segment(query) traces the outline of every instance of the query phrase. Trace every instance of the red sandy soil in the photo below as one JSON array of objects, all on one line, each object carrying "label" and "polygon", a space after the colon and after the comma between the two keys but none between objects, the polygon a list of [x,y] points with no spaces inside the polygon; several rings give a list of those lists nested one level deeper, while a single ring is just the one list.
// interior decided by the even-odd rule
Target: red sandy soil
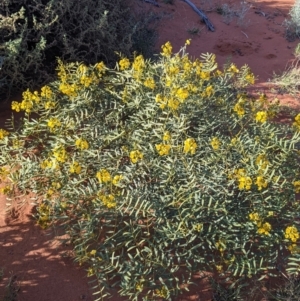
[{"label": "red sandy soil", "polygon": [[[236,18],[228,25],[223,22],[221,15],[216,12],[216,7],[226,3],[232,7],[240,7],[240,0],[192,0],[195,5],[205,11],[209,19],[215,27],[215,32],[209,32],[198,16],[189,5],[181,0],[174,0],[172,4],[167,4],[162,0],[157,0],[160,6],[156,8],[150,4],[140,0],[131,0],[136,11],[141,12],[153,11],[161,17],[158,24],[157,54],[160,50],[160,45],[168,41],[172,43],[174,52],[177,52],[187,39],[192,38],[188,51],[192,57],[199,57],[201,53],[211,52],[217,54],[217,60],[220,66],[229,61],[236,63],[238,67],[247,63],[257,77],[256,85],[252,89],[252,93],[263,92],[268,94],[270,98],[277,97],[283,105],[292,107],[300,110],[300,101],[288,95],[275,93],[269,82],[275,72],[279,75],[294,57],[293,52],[299,41],[289,42],[284,37],[283,21],[288,17],[288,13],[295,1],[285,0],[246,1],[250,7],[244,19],[244,25],[240,26],[236,22]],[[42,230],[37,226],[32,218],[32,207],[31,201],[28,197],[21,208],[15,203],[12,211],[6,212],[6,197],[0,194],[0,269],[3,268],[3,278],[0,282],[0,300],[11,291],[17,295],[6,301],[70,301],[83,300],[90,301],[94,298],[84,269],[73,262],[71,258],[63,255],[68,253],[69,249],[59,244],[52,233]],[[211,291],[207,283],[198,281],[199,287],[193,288],[191,293],[177,298],[177,300],[198,300],[207,301],[211,300]],[[0,103],[0,128],[4,127],[4,120],[11,116],[10,103]],[[197,27],[200,31],[194,35],[188,32]],[[112,301],[126,300],[120,298],[115,295]],[[11,283],[10,289],[6,286]]]}]

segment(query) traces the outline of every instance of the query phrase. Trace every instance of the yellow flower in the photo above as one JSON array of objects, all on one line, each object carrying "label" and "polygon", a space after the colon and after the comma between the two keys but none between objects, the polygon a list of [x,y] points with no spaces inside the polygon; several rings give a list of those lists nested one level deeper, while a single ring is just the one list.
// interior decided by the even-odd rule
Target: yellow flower
[{"label": "yellow flower", "polygon": [[272,228],[270,224],[271,223],[266,222],[260,226],[257,231],[259,235],[260,234],[265,235],[269,235]]},{"label": "yellow flower", "polygon": [[77,96],[78,85],[74,84],[71,85],[64,82],[62,82],[59,87],[59,90],[64,94],[65,94],[71,98],[73,98]]},{"label": "yellow flower", "polygon": [[244,108],[240,102],[239,102],[235,104],[234,108],[234,112],[236,112],[239,117],[242,117],[245,113],[245,112]]},{"label": "yellow flower", "polygon": [[57,129],[56,128],[61,126],[61,122],[56,118],[51,118],[49,119],[47,124],[50,129],[51,132],[53,132]]},{"label": "yellow flower", "polygon": [[188,90],[183,88],[179,88],[176,92],[176,95],[179,99],[183,101],[184,100],[189,96],[189,94]]},{"label": "yellow flower", "polygon": [[100,183],[106,183],[110,181],[111,181],[111,176],[109,172],[105,169],[101,169],[101,170],[97,172],[96,177]]},{"label": "yellow flower", "polygon": [[255,118],[256,122],[260,122],[262,123],[266,122],[267,118],[267,112],[263,111],[259,111],[259,113],[258,111]]},{"label": "yellow flower", "polygon": [[226,251],[226,240],[222,238],[220,240],[215,243],[216,248],[222,253],[224,252],[225,249]]},{"label": "yellow flower", "polygon": [[214,92],[214,90],[212,85],[210,85],[206,87],[205,91],[205,95],[208,97],[210,97]]},{"label": "yellow flower", "polygon": [[9,171],[4,167],[0,167],[0,179],[5,180],[3,179],[7,179],[6,178],[9,173]]},{"label": "yellow flower", "polygon": [[239,140],[239,138],[235,137],[234,136],[231,140],[230,145],[232,146],[236,146],[238,144]]},{"label": "yellow flower", "polygon": [[82,169],[82,168],[78,162],[76,161],[74,161],[73,164],[71,164],[69,171],[71,173],[73,173],[80,174],[80,173]]},{"label": "yellow flower", "polygon": [[5,186],[1,188],[0,189],[0,194],[8,195],[9,194],[12,192],[12,187],[8,185],[6,186]]},{"label": "yellow flower", "polygon": [[184,147],[183,152],[187,154],[190,152],[193,156],[195,154],[197,146],[197,144],[195,140],[196,139],[191,138],[187,138],[189,139],[186,139],[184,143]]},{"label": "yellow flower", "polygon": [[58,78],[59,78],[61,82],[66,82],[67,78],[67,75],[65,67],[63,63],[59,58],[58,61],[58,67],[56,69],[58,72]]},{"label": "yellow flower", "polygon": [[58,182],[52,182],[51,185],[54,189],[60,189],[61,188],[61,184]]},{"label": "yellow flower", "polygon": [[294,226],[290,226],[286,228],[285,233],[285,238],[291,240],[292,242],[296,242],[299,238],[299,234],[298,229]]},{"label": "yellow flower", "polygon": [[128,101],[128,90],[126,86],[122,92],[122,101],[125,103],[129,102]]},{"label": "yellow flower", "polygon": [[130,158],[132,163],[134,163],[134,164],[138,162],[138,161],[143,159],[143,153],[142,153],[138,150],[134,150],[136,151],[131,151],[130,154]]},{"label": "yellow flower", "polygon": [[260,217],[258,213],[257,212],[253,212],[249,214],[249,219],[254,222],[256,223],[260,221]]},{"label": "yellow flower", "polygon": [[191,39],[187,39],[185,43],[185,45],[190,45],[191,41]]},{"label": "yellow flower", "polygon": [[200,74],[200,78],[204,80],[209,80],[210,78],[210,72],[201,71]]},{"label": "yellow flower", "polygon": [[53,166],[53,161],[52,163],[51,158],[50,160],[49,158],[45,160],[40,163],[40,167],[43,169],[50,168]]},{"label": "yellow flower", "polygon": [[123,178],[123,176],[121,175],[118,175],[114,176],[114,177],[112,181],[113,185],[117,186],[119,183]]},{"label": "yellow flower", "polygon": [[216,70],[215,74],[217,77],[222,75],[223,74],[222,71],[218,70]]},{"label": "yellow flower", "polygon": [[298,180],[299,181],[295,181],[293,182],[294,188],[296,193],[300,193],[300,181]]},{"label": "yellow flower", "polygon": [[167,103],[168,107],[174,110],[177,110],[180,104],[179,100],[171,98],[172,99],[169,99]]},{"label": "yellow flower", "polygon": [[89,87],[93,82],[94,78],[92,76],[82,75],[80,78],[80,84],[84,85],[85,87]]},{"label": "yellow flower", "polygon": [[89,267],[87,271],[87,277],[90,277],[94,275],[95,273],[92,267]]},{"label": "yellow flower", "polygon": [[78,74],[80,75],[84,74],[88,71],[88,67],[84,64],[80,64],[78,68],[77,69]]},{"label": "yellow flower", "polygon": [[197,232],[201,232],[203,228],[203,224],[198,224],[200,223],[196,224],[193,226],[193,230]]},{"label": "yellow flower", "polygon": [[154,89],[156,85],[154,79],[152,78],[148,78],[144,81],[144,85],[149,88],[152,89]]},{"label": "yellow flower", "polygon": [[0,129],[0,140],[2,140],[9,135],[9,132],[3,129]]},{"label": "yellow flower", "polygon": [[52,101],[48,101],[46,102],[45,102],[44,106],[46,110],[50,109],[54,109],[56,105],[56,102]]},{"label": "yellow flower", "polygon": [[243,168],[235,170],[236,177],[245,176],[246,174],[246,173],[245,169],[241,169]]},{"label": "yellow flower", "polygon": [[50,87],[49,86],[45,86],[41,88],[41,96],[47,99],[51,99],[53,94],[53,93]]},{"label": "yellow flower", "polygon": [[253,73],[248,73],[245,77],[245,79],[248,83],[253,84],[255,83],[255,77]]},{"label": "yellow flower", "polygon": [[107,208],[115,208],[116,206],[115,198],[112,194],[106,195],[101,194],[103,193],[99,193],[98,196],[99,198]]},{"label": "yellow flower", "polygon": [[142,72],[145,66],[145,64],[144,57],[141,55],[137,55],[139,56],[136,56],[134,60],[132,65],[133,69],[139,73]]},{"label": "yellow flower", "polygon": [[12,110],[17,111],[15,112],[20,112],[21,108],[21,103],[14,101],[12,101],[11,106]]},{"label": "yellow flower", "polygon": [[259,165],[260,170],[262,171],[267,168],[268,164],[269,166],[269,160],[268,162],[267,158],[265,154],[262,154],[258,155],[255,162],[258,167]]},{"label": "yellow flower", "polygon": [[90,255],[93,256],[95,255],[97,251],[94,249],[90,251]]},{"label": "yellow flower", "polygon": [[63,148],[65,147],[59,146],[61,147],[56,147],[53,152],[53,156],[55,157],[58,162],[60,162],[64,163],[67,159],[67,153],[65,149]]},{"label": "yellow flower", "polygon": [[300,131],[300,112],[295,118],[295,122],[293,122],[293,126],[297,129],[296,130]]},{"label": "yellow flower", "polygon": [[129,68],[130,66],[130,62],[128,58],[124,58],[119,61],[120,70],[125,70]]},{"label": "yellow flower", "polygon": [[135,287],[137,291],[142,291],[144,286],[143,283],[139,282],[137,283],[136,283]]},{"label": "yellow flower", "polygon": [[239,184],[239,189],[242,190],[249,190],[251,189],[252,181],[250,177],[244,176],[242,176],[238,178]]},{"label": "yellow flower", "polygon": [[49,188],[46,193],[46,197],[49,198],[54,194],[54,190],[50,188]]},{"label": "yellow flower", "polygon": [[35,91],[32,93],[31,93],[28,88],[27,90],[22,93],[22,102],[26,103],[30,103],[34,102],[38,103],[40,100],[40,98],[37,91]]},{"label": "yellow flower", "polygon": [[193,92],[191,93],[196,93],[198,91],[198,87],[196,85],[192,84],[188,84],[188,91]]},{"label": "yellow flower", "polygon": [[171,147],[171,145],[159,144],[156,145],[156,150],[157,150],[160,156],[167,155],[169,154]]},{"label": "yellow flower", "polygon": [[89,143],[84,139],[80,138],[76,140],[75,143],[76,147],[81,150],[85,150],[89,148]]},{"label": "yellow flower", "polygon": [[262,176],[258,176],[256,182],[254,183],[258,186],[258,190],[262,190],[262,188],[266,188],[268,184],[268,183]]},{"label": "yellow flower", "polygon": [[106,68],[105,64],[103,63],[105,62],[100,62],[96,64],[95,67],[97,70],[97,71],[102,72],[104,72]]},{"label": "yellow flower", "polygon": [[297,244],[292,244],[288,246],[288,250],[292,253],[290,254],[298,254],[300,250]]},{"label": "yellow flower", "polygon": [[164,299],[166,299],[168,296],[169,295],[168,290],[164,285],[161,289],[156,289],[155,292],[156,295]]},{"label": "yellow flower", "polygon": [[191,61],[187,60],[184,64],[183,66],[184,72],[185,70],[184,74],[187,75],[191,72],[193,65]]},{"label": "yellow flower", "polygon": [[165,108],[167,101],[166,97],[162,96],[161,94],[157,94],[155,98],[155,101],[160,104],[160,108],[163,109]]},{"label": "yellow flower", "polygon": [[218,150],[220,146],[221,143],[220,142],[218,138],[216,137],[214,137],[211,141],[211,145],[214,150]]},{"label": "yellow flower", "polygon": [[171,140],[171,136],[169,131],[165,131],[167,132],[164,132],[163,137],[162,136],[163,141],[167,141]]},{"label": "yellow flower", "polygon": [[161,55],[166,57],[170,57],[172,53],[172,46],[170,42],[169,41],[167,42],[163,45],[161,47],[162,51]]},{"label": "yellow flower", "polygon": [[21,110],[23,110],[28,113],[30,113],[32,111],[33,107],[33,102],[30,100],[25,99],[23,100],[22,101],[20,105]]},{"label": "yellow flower", "polygon": [[235,64],[231,64],[231,65],[228,69],[229,72],[235,73],[239,73],[239,70]]},{"label": "yellow flower", "polygon": [[180,71],[179,67],[177,66],[170,66],[166,71],[167,74],[171,77],[179,73]]},{"label": "yellow flower", "polygon": [[221,265],[215,265],[215,267],[218,273],[219,271],[219,273],[223,272],[223,266]]}]

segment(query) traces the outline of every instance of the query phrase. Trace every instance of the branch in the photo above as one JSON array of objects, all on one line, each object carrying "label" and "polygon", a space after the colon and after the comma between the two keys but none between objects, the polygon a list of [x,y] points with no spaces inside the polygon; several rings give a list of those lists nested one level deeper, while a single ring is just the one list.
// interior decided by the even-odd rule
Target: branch
[{"label": "branch", "polygon": [[209,30],[213,32],[215,31],[214,27],[211,22],[210,22],[205,14],[199,9],[189,0],[181,0],[183,1],[190,5],[195,12],[200,16],[202,20],[206,25],[208,29]]},{"label": "branch", "polygon": [[158,3],[154,0],[145,0],[143,1],[154,5],[155,6],[159,7]]}]

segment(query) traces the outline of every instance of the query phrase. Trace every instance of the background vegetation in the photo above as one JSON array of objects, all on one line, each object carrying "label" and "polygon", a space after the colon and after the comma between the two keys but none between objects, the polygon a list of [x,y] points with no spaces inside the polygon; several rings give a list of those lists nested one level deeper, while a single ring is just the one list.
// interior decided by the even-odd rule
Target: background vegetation
[{"label": "background vegetation", "polygon": [[[32,1],[24,0],[6,0],[0,2],[0,96],[2,100],[9,98],[11,92],[21,91],[27,88],[37,87],[54,79],[56,60],[58,56],[65,62],[78,61],[93,64],[101,60],[112,66],[117,58],[116,52],[121,52],[128,56],[135,50],[148,56],[152,53],[151,49],[154,38],[154,31],[150,28],[154,21],[153,16],[142,15],[138,17],[133,14],[126,1],[114,0],[84,0],[80,1],[74,0],[36,0]],[[147,47],[144,45],[147,38]]]}]

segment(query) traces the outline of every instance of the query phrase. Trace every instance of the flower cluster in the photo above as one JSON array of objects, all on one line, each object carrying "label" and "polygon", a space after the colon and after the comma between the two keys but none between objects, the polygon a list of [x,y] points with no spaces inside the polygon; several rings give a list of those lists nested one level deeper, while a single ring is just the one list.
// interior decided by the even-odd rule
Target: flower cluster
[{"label": "flower cluster", "polygon": [[244,97],[240,97],[238,100],[238,101],[235,105],[233,109],[240,118],[244,116],[245,114],[245,110],[244,106],[245,102],[246,101]]},{"label": "flower cluster", "polygon": [[285,235],[284,235],[286,239],[290,240],[295,243],[299,238],[299,234],[298,229],[294,226],[288,226],[285,231]]},{"label": "flower cluster", "polygon": [[238,186],[240,190],[250,190],[252,185],[252,181],[251,179],[247,174],[245,170],[246,169],[238,169],[237,171],[236,169],[234,176],[237,180],[239,184]]},{"label": "flower cluster", "polygon": [[255,185],[256,184],[258,188],[258,190],[262,190],[262,189],[267,187],[268,186],[268,182],[265,180],[263,176],[258,176],[256,179]]},{"label": "flower cluster", "polygon": [[193,155],[195,154],[197,146],[197,144],[194,138],[189,138],[184,141],[184,145],[183,152],[187,154],[190,153]]},{"label": "flower cluster", "polygon": [[172,53],[172,48],[173,48],[170,42],[169,41],[167,42],[163,45],[161,47],[162,51],[161,55],[166,57],[170,57]]},{"label": "flower cluster", "polygon": [[100,183],[106,183],[111,181],[111,176],[109,172],[105,169],[101,169],[101,170],[97,172],[96,177]]},{"label": "flower cluster", "polygon": [[48,127],[49,127],[51,132],[55,132],[54,131],[61,126],[61,123],[58,118],[53,117],[49,119],[47,123]]},{"label": "flower cluster", "polygon": [[0,129],[0,140],[2,140],[6,137],[9,136],[9,132],[3,129]]},{"label": "flower cluster", "polygon": [[119,61],[120,70],[126,70],[126,69],[130,68],[131,63],[130,62],[128,58],[124,58]]},{"label": "flower cluster", "polygon": [[260,111],[256,113],[256,117],[255,118],[256,122],[258,122],[263,123],[267,121],[268,114],[266,113],[268,112],[262,111]]},{"label": "flower cluster", "polygon": [[62,163],[66,162],[67,158],[68,157],[67,152],[63,146],[60,146],[56,147],[53,151],[53,155],[56,159],[57,161]]},{"label": "flower cluster", "polygon": [[144,159],[143,158],[143,153],[138,150],[133,150],[135,151],[131,151],[130,154],[130,158],[131,162],[135,164],[136,163],[140,160]]},{"label": "flower cluster", "polygon": [[294,188],[296,193],[300,193],[300,180],[296,181],[293,182]]},{"label": "flower cluster", "polygon": [[253,212],[249,214],[249,218],[252,222],[256,224],[258,228],[257,233],[261,235],[269,235],[272,228],[271,224],[267,222],[263,222],[262,219],[257,212]]},{"label": "flower cluster", "polygon": [[101,200],[105,207],[106,206],[108,208],[114,208],[116,207],[116,203],[114,195],[110,194],[106,195],[102,194],[102,193],[101,191],[98,195],[99,199]]},{"label": "flower cluster", "polygon": [[154,89],[156,85],[155,86],[155,82],[153,78],[148,78],[144,81],[144,85],[149,88],[153,90]]},{"label": "flower cluster", "polygon": [[79,163],[80,162],[74,161],[71,165],[69,171],[71,172],[69,173],[73,173],[80,174],[81,173],[82,167]]},{"label": "flower cluster", "polygon": [[75,141],[75,145],[78,149],[83,150],[87,150],[89,148],[89,144],[87,140],[80,138]]},{"label": "flower cluster", "polygon": [[300,131],[300,112],[295,118],[295,122],[294,120],[293,125],[297,131]]},{"label": "flower cluster", "polygon": [[157,144],[156,146],[156,150],[157,150],[160,156],[167,155],[169,154],[171,147],[171,145],[163,144]]},{"label": "flower cluster", "polygon": [[214,150],[218,150],[220,147],[221,142],[220,141],[217,137],[213,137],[213,139],[211,141],[211,145]]}]

